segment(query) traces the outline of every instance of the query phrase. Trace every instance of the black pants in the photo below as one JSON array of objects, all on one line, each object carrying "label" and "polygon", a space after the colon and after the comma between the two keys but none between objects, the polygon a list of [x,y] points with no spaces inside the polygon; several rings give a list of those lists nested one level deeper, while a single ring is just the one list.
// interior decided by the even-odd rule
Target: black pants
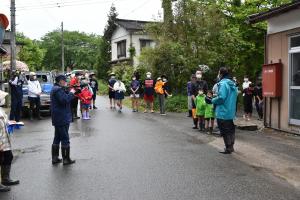
[{"label": "black pants", "polygon": [[4,151],[0,152],[0,165],[10,165],[12,164],[13,156],[13,155],[11,150],[7,151]]},{"label": "black pants", "polygon": [[71,103],[71,107],[72,117],[77,117],[78,103],[78,98],[76,97],[74,97]]},{"label": "black pants", "polygon": [[233,120],[227,120],[217,119],[218,126],[220,130],[220,132],[223,138],[226,149],[227,150],[233,150],[234,145],[235,141],[235,124],[234,126]]},{"label": "black pants", "polygon": [[18,122],[19,122],[21,117],[22,103],[22,98],[16,97],[12,97],[11,100],[11,105],[10,120],[14,120]]},{"label": "black pants", "polygon": [[61,146],[65,147],[69,147],[70,146],[69,135],[69,125],[64,125],[66,126],[55,126],[55,133],[53,143],[55,145],[59,145],[61,142]]},{"label": "black pants", "polygon": [[30,103],[30,109],[32,112],[33,114],[34,110],[35,109],[37,115],[39,116],[40,110],[40,97],[28,97],[28,99]]},{"label": "black pants", "polygon": [[260,102],[256,102],[255,105],[256,105],[256,109],[260,119],[263,119],[263,105],[261,104],[258,103]]}]

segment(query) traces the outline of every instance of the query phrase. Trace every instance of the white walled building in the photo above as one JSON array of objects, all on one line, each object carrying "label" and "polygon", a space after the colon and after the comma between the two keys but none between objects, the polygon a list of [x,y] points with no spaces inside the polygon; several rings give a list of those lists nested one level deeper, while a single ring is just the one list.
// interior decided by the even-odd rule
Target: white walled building
[{"label": "white walled building", "polygon": [[122,19],[117,19],[116,22],[117,27],[113,34],[111,39],[112,51],[112,57],[111,64],[116,64],[122,62],[130,61],[130,53],[129,51],[131,47],[135,48],[135,55],[133,59],[133,65],[136,66],[139,64],[139,58],[141,51],[144,47],[154,47],[155,43],[153,39],[145,32],[144,27],[147,23],[151,23],[151,22],[144,21],[130,20]]}]

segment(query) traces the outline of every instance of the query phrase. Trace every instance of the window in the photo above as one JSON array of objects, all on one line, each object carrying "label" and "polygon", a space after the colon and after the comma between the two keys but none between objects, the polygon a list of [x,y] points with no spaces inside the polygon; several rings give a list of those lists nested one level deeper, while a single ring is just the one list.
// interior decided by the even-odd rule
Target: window
[{"label": "window", "polygon": [[147,47],[151,47],[152,40],[140,40],[140,44],[141,50],[142,52],[142,49]]},{"label": "window", "polygon": [[120,58],[126,58],[126,40],[124,40],[117,43],[117,57]]},{"label": "window", "polygon": [[291,124],[300,125],[300,36],[295,36],[290,38],[290,49],[289,53],[290,61],[290,67],[289,65],[290,71],[289,75],[290,81],[290,103],[289,107],[290,111],[290,122]]}]

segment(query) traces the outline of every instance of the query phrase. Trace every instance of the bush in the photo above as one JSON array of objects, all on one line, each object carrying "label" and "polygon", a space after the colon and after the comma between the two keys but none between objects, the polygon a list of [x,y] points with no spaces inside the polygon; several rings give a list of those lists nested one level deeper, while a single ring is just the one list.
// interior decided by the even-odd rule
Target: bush
[{"label": "bush", "polygon": [[[188,108],[187,107],[187,97],[182,95],[180,95],[176,96],[170,97],[166,99],[166,111],[169,112],[175,112],[179,113],[183,112],[187,112]],[[124,101],[124,105],[131,108],[131,100],[130,98],[126,98]],[[158,99],[159,98],[155,97],[154,106],[154,110],[159,110],[159,106]],[[144,110],[145,108],[145,106],[143,100],[141,100],[140,105],[140,110]]]}]

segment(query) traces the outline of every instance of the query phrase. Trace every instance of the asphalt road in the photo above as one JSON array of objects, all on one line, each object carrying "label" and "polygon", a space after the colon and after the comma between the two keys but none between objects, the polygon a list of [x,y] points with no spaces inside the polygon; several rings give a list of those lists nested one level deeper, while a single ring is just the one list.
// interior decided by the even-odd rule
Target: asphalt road
[{"label": "asphalt road", "polygon": [[0,193],[0,200],[110,200],[209,200],[213,199],[228,200],[278,200],[295,200],[300,199],[300,192],[286,182],[261,169],[251,167],[229,155],[222,155],[205,141],[195,141],[182,130],[192,131],[189,119],[170,116],[162,117],[157,114],[136,114],[127,109],[121,114],[110,110],[107,105],[108,101],[101,97],[98,101],[99,110],[93,112],[91,121],[78,121],[71,126],[71,157],[77,160],[75,165],[65,167],[51,165],[50,150],[53,134],[53,130],[50,119],[33,122],[26,122],[26,126],[22,130],[15,133],[13,139],[16,158],[12,170],[12,177],[20,179],[21,184],[12,188],[10,193]]}]

